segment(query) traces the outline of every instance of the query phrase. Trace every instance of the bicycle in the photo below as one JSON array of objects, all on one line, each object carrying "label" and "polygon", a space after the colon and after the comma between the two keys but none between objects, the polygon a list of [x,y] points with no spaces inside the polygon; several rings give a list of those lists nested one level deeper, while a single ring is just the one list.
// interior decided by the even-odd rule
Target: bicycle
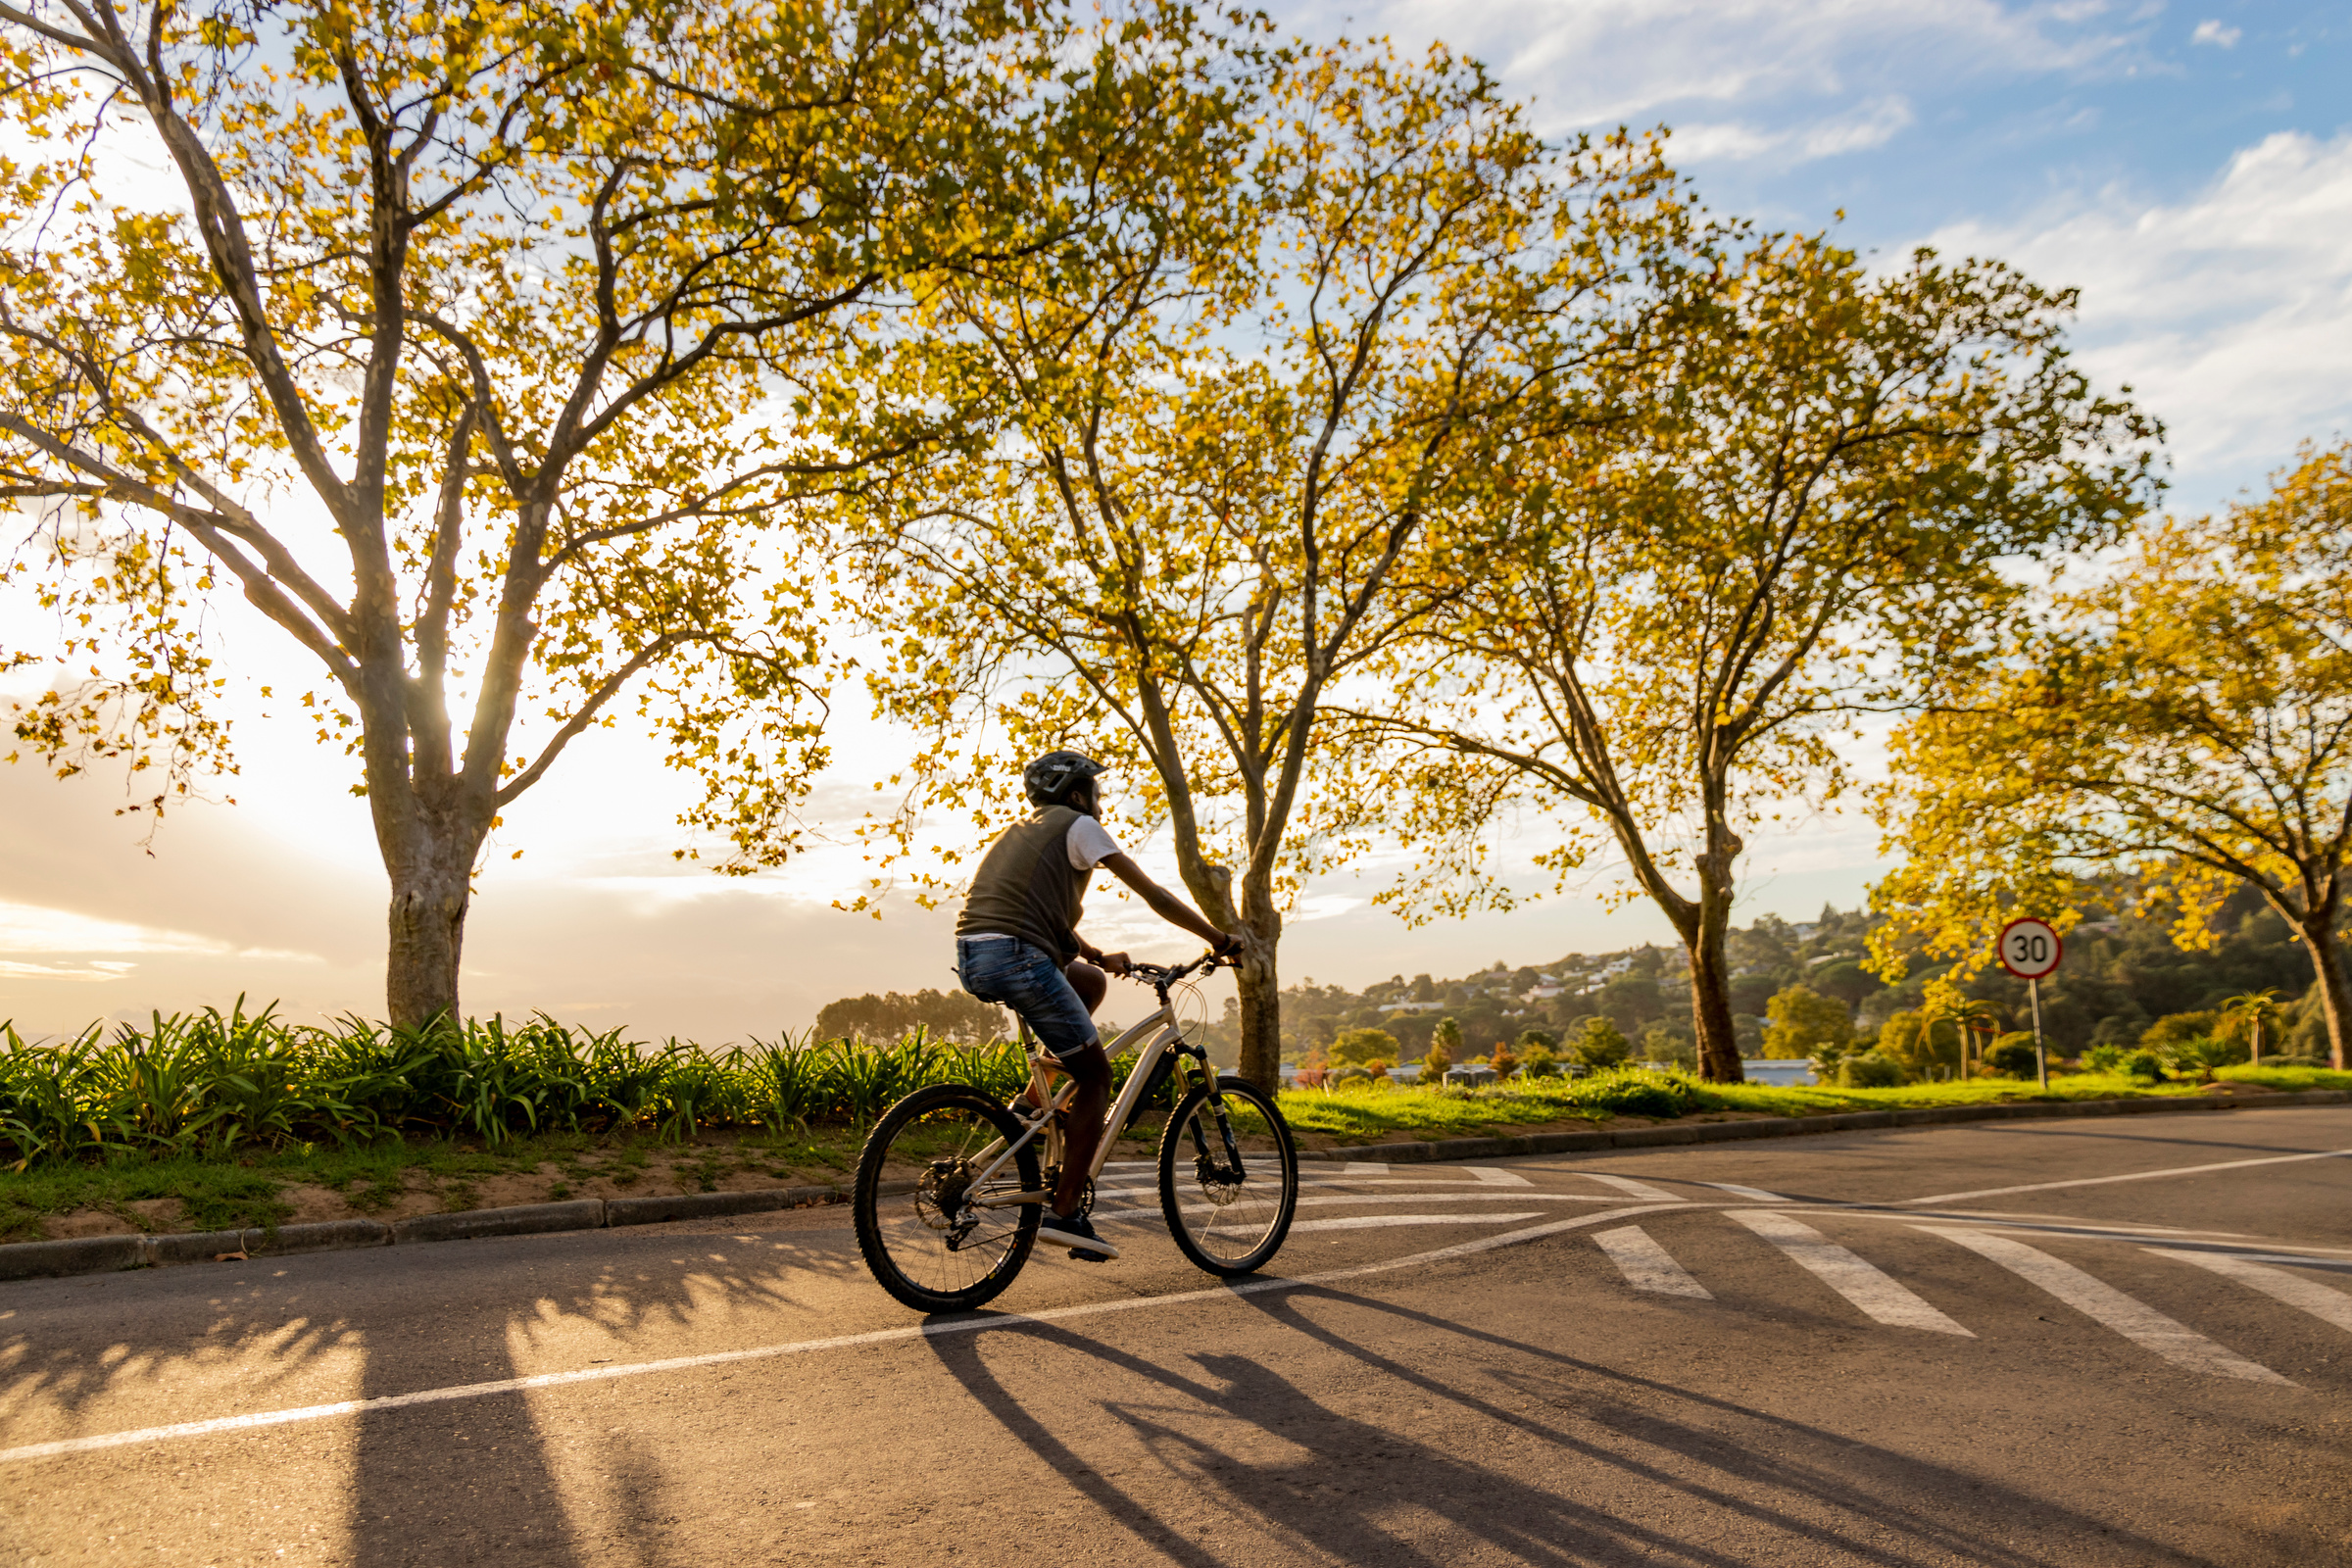
[{"label": "bicycle", "polygon": [[[972,1084],[935,1084],[905,1097],[880,1117],[860,1153],[853,1199],[855,1229],[865,1263],[883,1289],[902,1303],[926,1313],[974,1309],[1005,1290],[1030,1256],[1043,1205],[1051,1200],[1062,1163],[1061,1110],[1076,1085],[1050,1091],[1051,1058],[1032,1048],[1027,1056],[1035,1106],[1017,1093],[1004,1104]],[[1288,1236],[1298,1199],[1297,1146],[1274,1099],[1237,1076],[1219,1075],[1176,1020],[1170,989],[1217,962],[1212,953],[1180,966],[1134,963],[1129,973],[1153,987],[1159,1008],[1117,1038],[1108,1052],[1140,1051],[1135,1067],[1109,1108],[1088,1177],[1081,1212],[1092,1211],[1097,1196],[1142,1197],[1144,1189],[1097,1189],[1118,1132],[1126,1127],[1166,1061],[1174,1102],[1155,1159],[1160,1212],[1181,1252],[1195,1265],[1220,1278],[1250,1273],[1269,1263]],[[1190,1145],[1190,1188],[1180,1189],[1177,1164]],[[1095,1214],[1110,1221],[1143,1211],[1126,1207]],[[1272,1145],[1245,1154],[1245,1139]]]}]

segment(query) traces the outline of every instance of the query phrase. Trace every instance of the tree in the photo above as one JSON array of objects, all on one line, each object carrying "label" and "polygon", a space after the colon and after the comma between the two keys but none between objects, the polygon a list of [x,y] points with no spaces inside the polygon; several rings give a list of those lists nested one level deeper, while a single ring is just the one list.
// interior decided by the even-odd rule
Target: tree
[{"label": "tree", "polygon": [[[1184,12],[1102,19],[1092,38],[1050,5],[486,7],[230,4],[201,11],[109,0],[0,0],[13,162],[0,180],[0,492],[40,518],[8,568],[60,614],[63,642],[11,658],[72,660],[74,671],[16,719],[19,739],[64,773],[108,756],[162,769],[151,810],[231,757],[202,599],[229,583],[312,661],[291,689],[326,743],[354,752],[390,886],[387,1007],[396,1026],[456,1012],[463,930],[484,837],[579,736],[631,704],[707,792],[683,821],[726,841],[721,870],[776,863],[799,842],[794,808],[823,754],[815,568],[803,564],[780,509],[830,490],[871,458],[902,455],[956,423],[955,407],[880,396],[870,370],[910,289],[1046,247],[1084,213],[1092,170],[1133,144],[1164,152],[1160,85],[1192,69]],[[113,205],[101,189],[100,123],[167,172],[172,193],[147,212]],[[234,666],[283,680],[240,647]]]},{"label": "tree", "polygon": [[1950,1017],[1907,1009],[1891,1014],[1880,1030],[1877,1052],[1896,1063],[1914,1079],[1927,1079],[1938,1070],[1957,1076],[1963,1064],[1963,1045],[1958,1024]]},{"label": "tree", "polygon": [[1595,1070],[1621,1065],[1629,1057],[1631,1048],[1623,1034],[1606,1019],[1595,1017],[1587,1020],[1580,1034],[1569,1043],[1575,1058]]},{"label": "tree", "polygon": [[1434,1028],[1429,1050],[1431,1054],[1444,1054],[1448,1064],[1459,1059],[1465,1048],[1463,1033],[1457,1021],[1449,1015],[1441,1019]]},{"label": "tree", "polygon": [[1405,884],[1446,908],[1513,899],[1485,872],[1485,839],[1501,802],[1525,796],[1557,810],[1564,839],[1546,859],[1563,880],[1604,844],[1623,857],[1632,890],[1662,909],[1685,945],[1701,1073],[1718,1081],[1740,1077],[1726,938],[1745,833],[1795,798],[1834,801],[1850,782],[1839,746],[1860,714],[1914,700],[1929,670],[2018,596],[2017,564],[2106,538],[2140,505],[2152,427],[2122,402],[2094,395],[2069,360],[2062,329],[2075,296],[2039,288],[1997,262],[1943,263],[1927,250],[1881,273],[1820,238],[1769,237],[1685,268],[1655,356],[1631,362],[1607,399],[1620,418],[1501,443],[1487,532],[1444,531],[1469,586],[1429,617],[1364,723],[1391,741],[1393,790],[1419,805],[1415,838],[1431,851]]},{"label": "tree", "polygon": [[925,989],[913,994],[865,995],[827,1004],[817,1014],[814,1031],[820,1039],[859,1038],[878,1041],[895,1040],[921,1028],[940,1038],[972,1045],[1010,1036],[1004,1011],[964,993]]},{"label": "tree", "polygon": [[2008,648],[1954,667],[1934,707],[1896,736],[1894,779],[1879,809],[1903,862],[1873,895],[1891,917],[1872,935],[1885,973],[1910,940],[1965,976],[1990,962],[1993,937],[2012,914],[2037,914],[2068,930],[2101,892],[2092,879],[2122,874],[2147,902],[2173,904],[2180,946],[2211,946],[2211,920],[2234,886],[2252,887],[2294,932],[2319,980],[2333,1063],[2344,1066],[2352,997],[2337,937],[2352,843],[2352,448],[2308,455],[2264,500],[2199,518],[2147,520],[2111,575],[2081,590],[2053,595],[2037,624]]},{"label": "tree", "polygon": [[1781,990],[1766,1006],[1770,1023],[1764,1034],[1763,1055],[1775,1058],[1807,1058],[1828,1051],[1840,1054],[1853,1035],[1852,1023],[1845,1005],[1799,983]]},{"label": "tree", "polygon": [[2227,998],[2221,1006],[2216,1033],[2235,1041],[2242,1038],[2254,1063],[2260,1064],[2265,1044],[2276,1042],[2279,1035],[2282,1013],[2278,1004],[2276,987],[2263,989]]},{"label": "tree", "polygon": [[[1427,518],[1446,511],[1514,405],[1599,352],[1626,252],[1641,241],[1662,174],[1648,149],[1624,142],[1546,148],[1477,68],[1438,52],[1417,68],[1380,51],[1334,48],[1300,55],[1251,107],[1258,141],[1192,156],[1162,183],[1162,202],[1099,250],[1086,297],[1001,280],[943,286],[931,309],[959,335],[927,376],[1002,388],[1012,407],[995,442],[860,498],[874,618],[892,649],[871,681],[885,710],[938,738],[911,769],[920,801],[990,826],[1020,807],[1001,787],[1023,754],[1065,743],[1093,751],[1141,778],[1127,819],[1140,833],[1166,826],[1184,885],[1210,920],[1249,936],[1238,970],[1244,1076],[1270,1083],[1279,1042],[1278,942],[1297,879],[1347,853],[1381,803],[1348,787],[1324,717],[1334,695],[1454,582],[1397,575]],[[916,829],[911,811],[883,825],[905,850]]]},{"label": "tree", "polygon": [[1386,1031],[1375,1028],[1357,1028],[1342,1032],[1330,1047],[1330,1059],[1338,1064],[1364,1065],[1376,1060],[1395,1061],[1398,1056],[1397,1041]]}]

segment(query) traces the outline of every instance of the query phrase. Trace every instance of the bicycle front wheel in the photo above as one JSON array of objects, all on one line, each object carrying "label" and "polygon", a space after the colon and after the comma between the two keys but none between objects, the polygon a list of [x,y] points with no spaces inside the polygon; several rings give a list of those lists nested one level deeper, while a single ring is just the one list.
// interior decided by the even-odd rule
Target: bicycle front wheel
[{"label": "bicycle front wheel", "polygon": [[1222,1077],[1214,1100],[1205,1085],[1196,1085],[1181,1101],[1162,1133],[1158,1164],[1161,1206],[1173,1239],[1185,1256],[1199,1268],[1221,1277],[1248,1273],[1266,1265],[1283,1245],[1294,1219],[1298,1196],[1297,1154],[1291,1132],[1272,1098],[1241,1078]]},{"label": "bicycle front wheel", "polygon": [[1029,1255],[1040,1216],[1039,1205],[979,1206],[974,1200],[1038,1191],[1039,1165],[1035,1141],[1022,1146],[983,1183],[981,1175],[1006,1145],[1022,1133],[1015,1116],[974,1087],[939,1084],[910,1094],[880,1117],[860,1155],[853,1198],[853,1216],[859,1249],[876,1281],[898,1301],[924,1313],[976,1309],[1010,1284]]}]

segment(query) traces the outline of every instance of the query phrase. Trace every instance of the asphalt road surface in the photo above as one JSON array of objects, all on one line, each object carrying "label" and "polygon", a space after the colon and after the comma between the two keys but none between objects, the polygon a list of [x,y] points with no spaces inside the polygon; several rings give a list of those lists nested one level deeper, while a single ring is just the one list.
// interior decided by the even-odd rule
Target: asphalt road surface
[{"label": "asphalt road surface", "polygon": [[394,1249],[0,1286],[0,1560],[8,1563],[993,1564],[2328,1564],[2352,1553],[2352,1108],[1980,1124],[1471,1166],[1311,1168],[1299,1224],[1270,1276],[1223,1285],[1192,1271],[1147,1219],[1116,1221],[1125,1259],[1097,1267],[1041,1256],[988,1314],[923,1322],[895,1305],[864,1275],[842,1208],[749,1220]]}]

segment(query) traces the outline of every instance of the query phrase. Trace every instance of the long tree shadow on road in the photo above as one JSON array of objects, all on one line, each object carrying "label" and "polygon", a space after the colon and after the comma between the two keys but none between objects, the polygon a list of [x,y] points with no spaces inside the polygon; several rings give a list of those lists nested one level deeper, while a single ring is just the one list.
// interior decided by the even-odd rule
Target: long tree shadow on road
[{"label": "long tree shadow on road", "polygon": [[[1348,1403],[1395,1408],[1399,1396],[1449,1407],[1407,1430],[1339,1410],[1260,1359],[1194,1351],[1191,1374],[1049,1325],[931,1339],[932,1351],[981,1407],[1118,1527],[1178,1562],[1203,1568],[1235,1557],[1196,1544],[1198,1532],[1238,1525],[1283,1542],[1302,1560],[1421,1567],[1493,1557],[1537,1564],[1662,1562],[1735,1568],[1762,1559],[1904,1567],[1959,1561],[2010,1568],[2058,1560],[2192,1564],[2200,1559],[1984,1479],[1750,1408],[1624,1376],[1531,1346],[1347,1293],[1307,1289],[1242,1298],[1274,1322],[1355,1364],[1346,1384]],[[1498,1397],[1381,1354],[1313,1320],[1315,1300],[1409,1318],[1435,1365],[1472,1350]],[[989,1366],[988,1349],[1010,1335],[1090,1359],[1097,1372],[1014,1389]],[[1110,1479],[1083,1433],[1125,1435],[1160,1473],[1142,1485]],[[1090,1389],[1095,1410],[1117,1425],[1070,1418],[1071,1388]],[[2035,1541],[2032,1552],[1999,1544],[2022,1537]],[[2003,1522],[1988,1541],[1984,1520]]]}]

